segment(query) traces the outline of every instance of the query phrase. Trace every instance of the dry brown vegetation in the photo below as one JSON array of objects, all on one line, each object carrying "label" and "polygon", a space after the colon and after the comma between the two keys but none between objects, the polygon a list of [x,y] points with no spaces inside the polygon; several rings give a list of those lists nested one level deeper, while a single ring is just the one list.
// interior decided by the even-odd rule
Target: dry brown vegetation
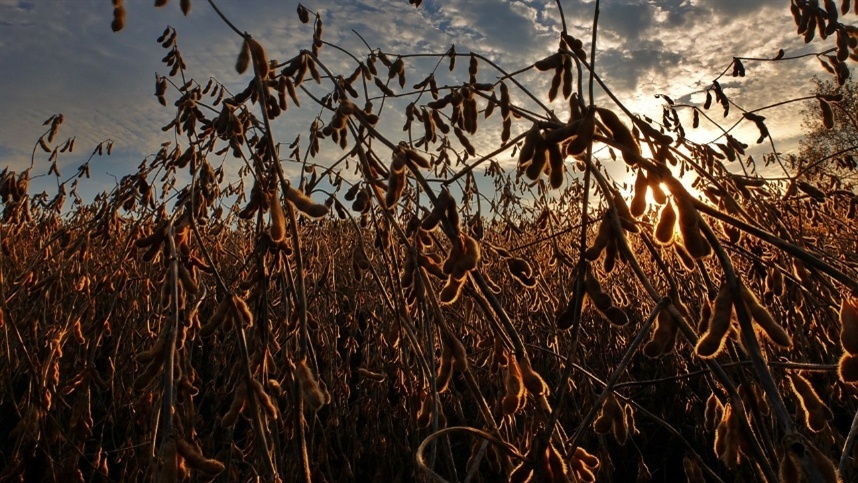
[{"label": "dry brown vegetation", "polygon": [[[832,482],[857,476],[858,270],[854,146],[822,159],[783,159],[775,152],[756,162],[728,129],[716,144],[694,145],[683,133],[736,108],[773,144],[760,109],[746,110],[723,94],[717,79],[706,93],[721,107],[676,104],[665,95],[662,123],[628,112],[618,99],[594,106],[591,39],[576,39],[562,31],[558,53],[510,74],[477,53],[439,52],[437,70],[464,61],[469,74],[457,85],[437,85],[432,73],[409,72],[411,56],[374,49],[353,54],[354,70],[337,75],[326,68],[322,18],[300,5],[297,16],[312,27],[312,46],[284,62],[269,59],[266,48],[246,33],[235,67],[251,79],[243,92],[231,93],[216,81],[198,84],[187,71],[171,27],[159,38],[170,73],[157,80],[156,95],[163,105],[174,100],[175,116],[164,128],[174,139],[106,194],[63,210],[90,164],[63,181],[56,162],[74,143],[57,139],[63,116],[53,116],[34,150],[44,149],[61,188],[53,199],[28,193],[29,171],[2,173],[0,324],[3,332],[0,407],[0,479],[14,481],[248,481],[256,478],[285,481],[713,481]],[[855,28],[841,24],[834,2],[792,1],[800,34],[829,36],[836,46],[818,55],[842,85],[858,44]],[[278,145],[271,128],[293,103],[319,104],[308,139]],[[568,99],[571,118],[562,121],[516,78],[531,67],[554,77],[547,97]],[[815,97],[827,129],[855,120],[855,111],[840,112],[842,98],[835,91]],[[405,132],[379,133],[378,106],[404,98]],[[478,154],[470,140],[488,122],[503,128],[496,153]],[[632,197],[603,169],[609,163],[625,163],[634,177]],[[726,71],[741,76],[752,62],[789,62],[782,52],[772,59],[733,59]],[[510,151],[520,160],[516,173],[502,170],[495,156]],[[342,152],[342,159],[326,167],[313,162],[320,150]],[[242,163],[242,179],[224,179],[223,159]],[[115,0],[114,31],[124,26],[122,0]],[[694,126],[683,126],[676,111],[693,110]],[[309,81],[328,91],[319,99],[301,85]],[[300,180],[287,178],[283,166],[302,166]],[[677,178],[679,171],[697,175],[692,188]],[[112,142],[98,145],[92,156],[111,153]],[[610,155],[593,156],[593,147],[610,145]]]}]

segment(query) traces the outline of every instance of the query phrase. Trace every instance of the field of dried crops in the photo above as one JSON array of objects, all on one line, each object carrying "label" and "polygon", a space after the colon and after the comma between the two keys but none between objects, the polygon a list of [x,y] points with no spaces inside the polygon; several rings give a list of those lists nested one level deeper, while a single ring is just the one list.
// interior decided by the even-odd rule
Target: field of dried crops
[{"label": "field of dried crops", "polygon": [[[518,105],[524,86],[477,53],[442,52],[440,67],[466,62],[469,76],[457,85],[437,86],[431,72],[408,93],[404,78],[409,57],[371,48],[351,71],[337,77],[324,65],[322,20],[302,6],[298,18],[313,25],[313,47],[282,63],[270,62],[262,45],[247,34],[235,68],[251,78],[245,92],[231,93],[215,81],[198,85],[185,70],[172,28],[160,37],[172,75],[158,78],[156,94],[163,105],[175,95],[175,118],[164,128],[186,144],[165,143],[159,153],[94,201],[65,206],[67,180],[53,199],[29,194],[30,170],[1,172],[0,327],[3,334],[0,405],[0,481],[691,481],[836,482],[858,478],[858,241],[854,161],[849,150],[809,170],[804,160],[746,157],[747,145],[727,133],[719,144],[695,145],[682,135],[710,112],[737,106],[714,82],[707,92],[717,106],[678,105],[666,98],[662,124],[628,114],[620,103],[595,106],[576,76],[589,76],[585,43],[563,32],[558,52],[529,66],[554,77],[548,97],[569,99],[568,121]],[[276,145],[271,126],[294,103],[315,101],[325,114],[311,123],[309,141]],[[518,158],[518,170],[506,170],[470,145],[480,123],[500,124],[499,147]],[[382,133],[370,98],[402,99],[407,135]],[[796,23],[828,22],[846,56],[856,56],[855,32],[798,1]],[[38,143],[53,163],[74,144],[58,139],[62,115],[51,117]],[[817,97],[825,126],[842,122],[837,94]],[[620,162],[629,168],[633,186],[627,190],[603,168]],[[241,180],[224,179],[223,154],[244,164]],[[332,167],[313,164],[320,149],[343,155]],[[768,139],[765,118],[748,110],[744,117]],[[301,84],[315,80],[331,92],[317,100]],[[683,127],[676,110],[694,110],[694,125]],[[121,30],[126,16],[119,0],[113,30]],[[300,179],[287,177],[283,165],[302,167]],[[769,179],[758,173],[777,164],[784,171]],[[733,59],[733,75],[745,75],[741,60]],[[594,146],[610,146],[610,155],[594,156]],[[110,154],[111,144],[103,144],[92,155]],[[678,172],[697,174],[692,186]]]}]

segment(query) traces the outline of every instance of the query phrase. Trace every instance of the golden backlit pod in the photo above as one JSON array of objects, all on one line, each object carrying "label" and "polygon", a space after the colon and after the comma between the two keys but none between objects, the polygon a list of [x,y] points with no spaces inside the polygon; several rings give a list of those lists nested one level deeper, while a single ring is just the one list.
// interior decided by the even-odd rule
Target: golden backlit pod
[{"label": "golden backlit pod", "polygon": [[700,338],[695,349],[696,354],[702,358],[711,358],[717,356],[723,348],[726,341],[726,336],[730,328],[730,323],[733,311],[733,300],[727,283],[723,282],[720,288],[713,305],[712,315],[708,322],[707,330]]},{"label": "golden backlit pod", "polygon": [[225,465],[219,461],[215,459],[206,458],[195,446],[181,438],[176,438],[176,448],[178,452],[186,461],[189,466],[202,472],[208,476],[215,476],[219,474],[225,469]]},{"label": "golden backlit pod", "polygon": [[705,483],[705,481],[702,470],[695,460],[690,458],[686,455],[683,459],[683,464],[684,472],[689,483]]},{"label": "golden backlit pod", "polygon": [[838,370],[838,375],[843,382],[850,384],[858,384],[858,354],[851,354],[845,353],[839,361]]},{"label": "golden backlit pod", "polygon": [[268,417],[277,420],[279,411],[276,405],[272,399],[267,393],[261,383],[255,379],[251,379],[251,384],[259,402]]},{"label": "golden backlit pod", "polygon": [[709,432],[714,432],[720,419],[721,420],[723,412],[723,406],[720,401],[713,392],[707,399],[704,414],[704,428]]},{"label": "golden backlit pod", "polygon": [[659,312],[654,330],[651,338],[643,348],[644,354],[648,357],[653,358],[657,358],[672,351],[674,346],[679,324],[664,306]]},{"label": "golden backlit pod", "polygon": [[439,394],[445,392],[447,389],[452,376],[453,368],[453,354],[450,348],[447,344],[441,343],[441,352],[440,361],[438,367],[438,372],[436,378],[436,389]]},{"label": "golden backlit pod", "polygon": [[445,341],[450,347],[454,362],[454,367],[457,372],[466,372],[469,367],[469,363],[466,350],[461,341],[455,335],[450,335],[444,338]]},{"label": "golden backlit pod", "polygon": [[550,391],[547,385],[543,379],[532,367],[528,358],[515,359],[519,362],[519,366],[522,376],[524,385],[528,392],[537,396],[548,395]]},{"label": "golden backlit pod", "polygon": [[806,423],[809,429],[815,432],[822,431],[833,417],[830,410],[824,403],[808,381],[802,376],[796,373],[790,373],[788,379],[793,391],[800,400]]},{"label": "golden backlit pod", "polygon": [[447,258],[444,263],[443,268],[444,273],[448,274],[457,279],[462,279],[470,271],[477,267],[481,259],[481,252],[479,242],[473,238],[467,235],[460,235],[459,240],[453,240],[450,251]]},{"label": "golden backlit pod", "polygon": [[655,231],[654,235],[655,241],[662,245],[668,245],[673,242],[673,236],[676,225],[676,212],[673,208],[673,205],[669,199],[661,210],[661,214],[659,214],[658,221],[655,227]]},{"label": "golden backlit pod", "polygon": [[689,195],[684,192],[679,194],[675,193],[674,199],[678,213],[678,219],[680,232],[684,246],[690,255],[696,259],[704,258],[711,255],[712,249],[709,243],[703,236],[700,230],[700,223],[703,222]]},{"label": "golden backlit pod", "polygon": [[[360,377],[374,381],[381,382],[387,379],[386,375],[382,373],[371,371],[365,368],[361,367],[356,370],[356,372]],[[439,392],[441,392],[440,385],[439,387]],[[446,386],[443,387],[446,389]]]},{"label": "golden backlit pod", "polygon": [[446,283],[442,289],[439,296],[439,300],[442,304],[449,305],[454,303],[458,300],[465,282],[465,278],[458,279],[449,274]]},{"label": "golden backlit pod", "polygon": [[842,346],[845,351],[854,355],[858,355],[858,300],[844,295],[842,301],[839,316],[841,326],[840,337]]},{"label": "golden backlit pod", "polygon": [[534,469],[532,465],[526,461],[522,461],[509,473],[508,483],[529,483],[533,480]]},{"label": "golden backlit pod", "polygon": [[[833,462],[821,452],[808,440],[799,434],[792,434],[784,437],[779,454],[779,476],[782,483],[801,483],[815,481],[823,483],[838,483],[842,481]],[[811,475],[811,471],[816,474]]]},{"label": "golden backlit pod", "polygon": [[732,405],[728,403],[724,408],[721,421],[716,429],[714,444],[714,452],[723,463],[730,469],[734,468],[738,462],[739,454],[739,436],[736,432],[736,426],[733,420],[737,420],[733,410]]},{"label": "golden backlit pod", "polygon": [[197,281],[191,272],[183,263],[178,263],[178,269],[179,281],[183,290],[188,293],[192,295],[196,295],[199,291],[199,285]]},{"label": "golden backlit pod", "polygon": [[546,470],[546,474],[550,471],[553,481],[561,483],[569,481],[569,468],[564,458],[556,448],[553,443],[549,441],[546,451],[547,466]]},{"label": "golden backlit pod", "polygon": [[142,364],[145,364],[150,362],[157,357],[162,356],[162,354],[166,348],[168,337],[168,331],[166,327],[164,327],[153,345],[149,350],[137,353],[135,357],[136,361]]},{"label": "golden backlit pod", "polygon": [[316,219],[324,217],[328,212],[328,207],[323,204],[318,204],[314,202],[304,193],[290,186],[286,192],[286,199],[299,211],[303,214],[311,218]]},{"label": "golden backlit pod", "polygon": [[323,389],[308,365],[306,359],[302,359],[296,367],[296,377],[298,381],[302,396],[309,407],[317,412],[321,407],[330,402],[330,395]]},{"label": "golden backlit pod", "polygon": [[502,401],[502,408],[504,416],[509,416],[515,414],[523,408],[525,401],[525,389],[522,373],[515,357],[510,357],[506,366],[505,383],[506,393]]},{"label": "golden backlit pod", "polygon": [[236,295],[232,295],[232,303],[235,308],[240,319],[239,321],[243,327],[248,328],[253,324],[253,316],[252,312],[249,307],[243,299]]},{"label": "golden backlit pod", "polygon": [[642,169],[639,169],[636,178],[634,185],[634,193],[630,208],[631,215],[639,219],[646,211],[646,196],[648,189],[648,183],[646,175]]},{"label": "golden backlit pod", "polygon": [[239,382],[236,386],[235,393],[229,409],[224,415],[221,420],[221,426],[225,428],[233,427],[237,421],[238,417],[245,407],[247,402],[247,390],[246,386],[243,382]]},{"label": "golden backlit pod", "polygon": [[532,288],[536,286],[536,280],[531,265],[525,260],[518,258],[509,258],[507,261],[507,267],[514,279],[523,286],[527,288]]},{"label": "golden backlit pod", "polygon": [[614,396],[612,394],[608,396],[603,405],[598,416],[594,422],[594,429],[597,433],[604,434],[608,433],[618,421],[623,425],[623,412],[621,407]]},{"label": "golden backlit pod", "polygon": [[428,427],[430,423],[431,423],[434,405],[434,399],[431,393],[426,393],[423,398],[420,409],[417,415],[417,420],[416,420],[418,427]]},{"label": "golden backlit pod", "polygon": [[784,296],[784,291],[783,276],[780,270],[777,267],[773,266],[767,270],[767,275],[765,281],[766,289],[775,295],[780,296]]},{"label": "golden backlit pod", "polygon": [[218,305],[211,319],[204,325],[200,329],[200,336],[207,337],[213,334],[221,326],[225,323],[232,320],[232,306],[231,299],[225,297]]},{"label": "golden backlit pod", "polygon": [[770,340],[781,347],[786,348],[792,346],[792,339],[781,325],[776,322],[768,310],[745,285],[740,283],[740,294],[754,322],[760,327]]},{"label": "golden backlit pod", "polygon": [[590,483],[595,482],[595,471],[600,467],[600,462],[598,458],[579,446],[575,448],[573,455],[570,461],[570,467],[573,471],[576,481]]},{"label": "golden backlit pod", "polygon": [[614,237],[614,232],[613,225],[608,217],[606,217],[600,222],[596,237],[593,243],[585,252],[584,257],[591,261],[597,260],[608,243],[611,238]]},{"label": "golden backlit pod", "polygon": [[619,190],[614,190],[613,195],[613,205],[616,210],[620,223],[620,224],[624,230],[633,233],[638,233],[640,229],[630,211],[629,208]]}]

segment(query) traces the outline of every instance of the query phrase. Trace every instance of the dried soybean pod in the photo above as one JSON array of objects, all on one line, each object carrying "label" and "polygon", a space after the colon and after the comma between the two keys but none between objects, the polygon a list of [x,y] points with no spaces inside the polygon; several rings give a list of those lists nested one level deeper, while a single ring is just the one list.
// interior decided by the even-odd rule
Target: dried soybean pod
[{"label": "dried soybean pod", "polygon": [[520,359],[516,358],[519,363],[519,367],[522,375],[524,385],[528,392],[537,396],[548,395],[550,391],[543,379],[532,367],[528,358],[524,357]]},{"label": "dried soybean pod", "polygon": [[733,300],[727,283],[723,282],[715,299],[713,306],[712,315],[708,323],[708,327],[705,333],[700,338],[695,349],[698,356],[702,358],[712,358],[719,354],[723,348],[726,341],[726,335],[729,330],[733,307]]},{"label": "dried soybean pod", "polygon": [[608,243],[614,236],[613,226],[608,216],[602,220],[599,226],[596,237],[594,240],[593,245],[586,250],[584,255],[586,259],[592,261],[597,260]]},{"label": "dried soybean pod", "polygon": [[629,165],[636,166],[641,156],[640,146],[638,145],[637,141],[631,132],[613,111],[603,108],[596,108],[605,126],[609,129],[614,140],[624,148],[623,153],[623,159]]},{"label": "dried soybean pod", "polygon": [[563,156],[560,147],[558,143],[550,143],[547,150],[550,170],[549,179],[550,184],[553,189],[558,189],[563,183],[565,171],[565,166],[563,160]]},{"label": "dried soybean pod", "polygon": [[840,335],[841,343],[845,351],[851,354],[858,355],[858,300],[845,296],[842,299],[839,315],[841,326],[841,330]]},{"label": "dried soybean pod", "polygon": [[237,421],[239,415],[247,404],[247,390],[246,386],[243,382],[239,382],[236,387],[234,396],[230,407],[226,414],[222,417],[221,424],[222,427],[227,428],[233,427]]},{"label": "dried soybean pod", "polygon": [[302,359],[298,364],[296,368],[296,375],[304,400],[313,411],[317,411],[330,401],[330,395],[323,391],[319,383],[307,364],[306,359]]},{"label": "dried soybean pod", "polygon": [[695,460],[691,459],[686,455],[683,460],[683,466],[686,477],[689,483],[705,483],[705,480],[703,476],[702,470]]},{"label": "dried soybean pod", "polygon": [[286,218],[277,192],[275,190],[270,205],[270,213],[271,225],[269,230],[272,241],[279,243],[285,239],[286,231]]},{"label": "dried soybean pod", "polygon": [[253,323],[253,315],[249,307],[243,299],[236,295],[232,295],[232,302],[237,312],[240,319],[241,326],[246,328],[250,327]]},{"label": "dried soybean pod", "polygon": [[623,415],[622,410],[615,398],[611,393],[607,398],[604,403],[597,418],[594,422],[594,429],[597,433],[604,434],[608,433],[612,428],[618,419],[622,419]]},{"label": "dried soybean pod", "polygon": [[405,173],[404,154],[396,150],[391,166],[388,179],[388,188],[384,199],[386,207],[390,209],[396,206],[404,190],[406,184]]},{"label": "dried soybean pod", "polygon": [[323,217],[327,214],[328,210],[327,205],[314,203],[306,194],[290,186],[289,186],[286,193],[286,199],[297,209],[306,216],[316,219]]},{"label": "dried soybean pod", "polygon": [[766,289],[775,295],[779,296],[783,296],[784,293],[783,276],[779,268],[775,266],[773,266],[768,269],[765,281]]},{"label": "dried soybean pod", "polygon": [[[835,466],[831,460],[822,453],[804,437],[798,434],[784,436],[782,443],[782,448],[779,453],[779,475],[783,483],[800,483],[810,481],[820,481],[824,483],[837,483],[842,481],[839,477]],[[808,473],[805,463],[809,457],[816,471],[813,478]]]},{"label": "dried soybean pod", "polygon": [[653,358],[657,358],[673,350],[678,329],[678,324],[668,310],[663,306],[657,317],[656,327],[653,331],[652,337],[644,347],[644,354],[648,357]]},{"label": "dried soybean pod", "polygon": [[167,341],[168,330],[164,327],[153,345],[149,350],[138,353],[135,357],[136,361],[142,364],[149,363],[158,356],[165,350]]},{"label": "dried soybean pod", "polygon": [[502,406],[503,414],[507,416],[515,414],[524,406],[525,390],[522,373],[515,357],[510,357],[506,369],[505,383],[506,393],[502,401]]},{"label": "dried soybean pod", "polygon": [[670,200],[669,199],[662,209],[659,218],[654,234],[654,237],[657,242],[662,245],[668,245],[674,240],[675,225],[677,217],[674,209]]},{"label": "dried soybean pod", "polygon": [[708,242],[703,236],[700,230],[701,217],[687,192],[682,192],[678,193],[674,193],[674,199],[678,213],[679,229],[685,247],[689,254],[696,259],[708,257],[712,253],[712,248]]},{"label": "dried soybean pod", "polygon": [[205,458],[199,450],[190,443],[181,438],[176,438],[176,448],[181,456],[184,457],[190,467],[197,469],[209,476],[215,476],[219,474],[225,469],[225,465],[216,459]]},{"label": "dried soybean pod", "polygon": [[270,67],[265,50],[255,39],[249,38],[247,41],[249,49],[252,55],[255,69],[261,79],[264,79],[268,76]]},{"label": "dried soybean pod", "polygon": [[721,419],[723,411],[723,405],[713,392],[707,400],[704,415],[704,428],[709,432],[715,431],[717,423]]},{"label": "dried soybean pod", "polygon": [[612,306],[601,312],[603,312],[604,317],[612,324],[619,327],[623,327],[627,325],[629,321],[628,317],[624,310],[614,306]]},{"label": "dried soybean pod", "polygon": [[590,482],[595,482],[595,475],[594,470],[598,469],[600,465],[599,459],[585,450],[585,449],[579,446],[575,448],[570,464],[574,472],[576,477],[579,481]]},{"label": "dried soybean pod", "polygon": [[646,194],[648,189],[648,185],[647,177],[643,170],[639,168],[634,185],[634,195],[631,203],[630,210],[631,214],[636,218],[640,218],[646,211]]},{"label": "dried soybean pod", "polygon": [[541,135],[537,135],[534,140],[533,155],[531,161],[525,167],[525,173],[530,180],[537,180],[541,174],[543,172],[548,161],[547,151],[547,147],[544,140]]},{"label": "dried soybean pod", "polygon": [[464,284],[464,279],[457,279],[451,275],[449,275],[446,283],[442,289],[438,299],[442,304],[447,305],[455,303],[458,299],[461,293],[462,288]]},{"label": "dried soybean pod", "polygon": [[251,384],[257,396],[260,403],[268,417],[275,420],[278,419],[278,411],[277,407],[269,396],[260,382],[255,379],[251,379]]},{"label": "dried soybean pod", "polygon": [[450,333],[445,339],[450,346],[454,361],[454,367],[457,372],[465,372],[469,369],[469,364],[466,349],[459,339]]},{"label": "dried soybean pod", "polygon": [[843,382],[850,384],[858,384],[858,354],[851,354],[845,353],[839,361],[838,370],[838,375]]},{"label": "dried soybean pod", "polygon": [[417,418],[417,423],[418,427],[427,427],[431,422],[434,405],[434,399],[432,394],[426,394],[423,398],[420,410],[418,411]]},{"label": "dried soybean pod", "polygon": [[569,481],[569,468],[564,458],[554,446],[553,442],[549,442],[546,456],[548,467],[554,479],[554,481],[563,482]]},{"label": "dried soybean pod", "polygon": [[113,20],[111,24],[111,28],[113,32],[117,32],[123,29],[125,25],[126,11],[123,5],[119,4],[120,5],[115,6],[113,12]]},{"label": "dried soybean pod", "polygon": [[200,336],[207,337],[211,335],[221,326],[228,320],[226,319],[232,320],[232,305],[229,297],[225,297],[218,305],[212,317],[204,326],[200,327]]},{"label": "dried soybean pod", "polygon": [[771,314],[745,285],[740,283],[740,290],[741,296],[751,316],[758,326],[763,330],[770,340],[782,347],[786,348],[792,346],[792,339],[780,324],[775,321]]},{"label": "dried soybean pod", "polygon": [[438,394],[445,392],[449,385],[451,379],[453,368],[453,354],[448,344],[441,343],[441,353],[438,372],[436,379],[436,386]]},{"label": "dried soybean pod", "polygon": [[560,53],[555,53],[534,63],[534,67],[541,71],[546,71],[552,69],[557,69],[558,67],[562,67],[562,57]]},{"label": "dried soybean pod", "polygon": [[534,124],[525,137],[519,154],[519,161],[518,166],[521,167],[526,165],[533,159],[537,141],[541,137],[538,126],[534,123]]},{"label": "dried soybean pod", "polygon": [[796,373],[792,373],[787,376],[794,392],[800,401],[808,428],[817,433],[826,427],[828,421],[834,418],[830,410],[824,403],[808,381],[802,376]]},{"label": "dried soybean pod", "polygon": [[251,58],[251,53],[249,44],[246,38],[242,44],[241,50],[236,62],[236,70],[239,74],[243,74],[247,69],[249,65]]}]

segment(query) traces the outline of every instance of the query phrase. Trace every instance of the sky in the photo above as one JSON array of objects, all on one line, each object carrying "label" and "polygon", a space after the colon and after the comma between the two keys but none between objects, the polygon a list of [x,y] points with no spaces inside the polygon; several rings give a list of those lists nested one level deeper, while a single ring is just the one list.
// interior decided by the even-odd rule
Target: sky
[{"label": "sky", "polygon": [[[188,75],[204,85],[212,76],[236,92],[242,90],[251,77],[237,74],[234,67],[241,41],[217,16],[206,0],[193,0],[189,17],[182,16],[178,0],[154,9],[152,0],[125,0],[126,28],[118,33],[111,32],[112,8],[108,0],[0,0],[0,169],[26,170],[46,119],[61,112],[65,120],[54,144],[74,135],[76,151],[60,155],[59,168],[64,178],[70,177],[100,141],[114,140],[113,155],[95,158],[81,192],[90,195],[113,188],[116,178],[134,172],[141,161],[157,152],[163,142],[176,139],[159,129],[173,118],[175,107],[161,107],[154,95],[156,74],[168,73],[161,59],[167,53],[155,40],[169,24],[178,31],[178,45],[188,67]],[[631,111],[660,120],[663,101],[654,96],[664,93],[678,102],[702,105],[705,88],[729,65],[733,56],[772,58],[781,47],[790,56],[823,50],[827,45],[817,39],[807,45],[798,37],[785,0],[602,0],[595,68]],[[520,70],[557,49],[561,21],[556,3],[542,0],[427,0],[417,9],[404,0],[304,0],[304,4],[323,18],[325,39],[365,59],[368,51],[356,32],[371,46],[392,53],[444,53],[452,43],[460,54],[474,51],[491,59],[507,71]],[[249,32],[266,48],[269,58],[286,60],[311,44],[312,24],[303,25],[296,14],[297,2],[277,0],[215,0],[226,16],[240,29]],[[745,62],[746,78],[722,77],[725,94],[747,110],[812,93],[812,75],[826,76],[814,57],[786,62]],[[764,111],[780,152],[794,152],[801,133],[800,104]],[[301,133],[306,140],[308,125],[319,110],[307,99],[300,109],[293,107],[274,122],[277,141],[289,142]],[[570,34],[583,39],[589,52],[594,1],[562,0],[562,6]],[[37,176],[48,172],[48,155],[37,148],[30,192],[57,191],[54,177]],[[474,142],[479,155],[495,149],[501,127],[498,115],[484,123]],[[348,56],[325,46],[320,57],[334,72],[351,73],[356,65]],[[546,103],[551,74],[530,71],[518,78]],[[421,81],[437,60],[425,58],[407,61],[408,85]],[[403,109],[393,109],[381,126],[393,140],[402,140]],[[690,130],[690,110],[681,111],[690,139],[700,142],[712,141],[715,132],[711,126]],[[460,83],[467,80],[467,62],[461,59],[453,74],[442,68],[444,81]],[[734,132],[741,141],[753,145],[758,135],[752,124],[745,122]],[[715,107],[709,113],[729,127],[740,118],[734,112],[725,120]],[[341,156],[339,150],[328,146],[319,162]],[[497,74],[484,67],[479,80],[493,82]],[[565,101],[550,105],[564,119]],[[325,88],[311,84],[308,89],[323,96]],[[530,127],[521,122],[513,128],[513,135]],[[506,166],[515,162],[508,154],[498,159]],[[519,92],[513,99],[528,103]],[[603,95],[596,102],[610,106]],[[172,90],[167,100],[177,98]]]}]

